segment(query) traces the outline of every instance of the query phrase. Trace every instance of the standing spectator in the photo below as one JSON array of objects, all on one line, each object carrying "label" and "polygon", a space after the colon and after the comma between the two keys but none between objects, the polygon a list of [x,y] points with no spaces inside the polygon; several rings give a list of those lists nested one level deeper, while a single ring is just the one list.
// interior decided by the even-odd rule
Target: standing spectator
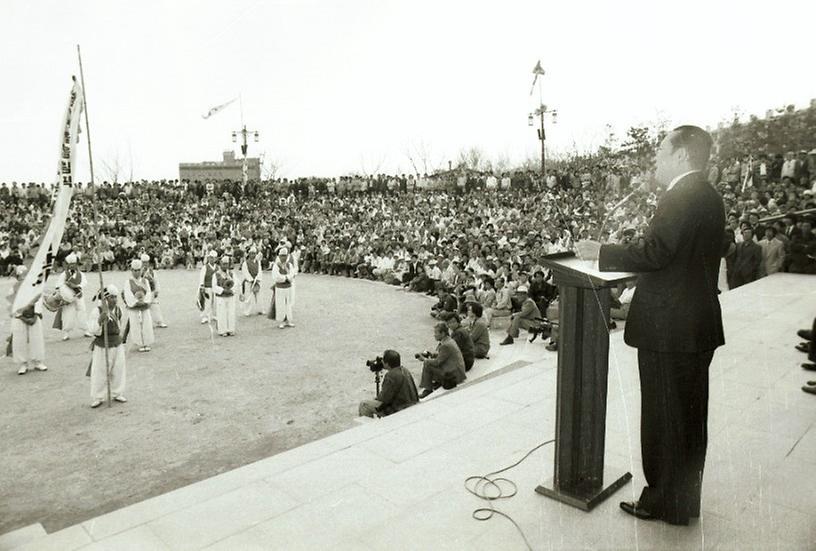
[{"label": "standing spectator", "polygon": [[745,223],[742,230],[743,242],[736,245],[733,273],[731,279],[733,284],[732,289],[754,281],[759,277],[760,266],[762,259],[762,248],[753,240],[753,231],[749,225]]},{"label": "standing spectator", "polygon": [[758,242],[762,250],[762,258],[759,277],[763,277],[781,271],[785,257],[784,246],[781,240],[776,238],[777,232],[773,226],[767,226],[764,231],[764,238]]}]

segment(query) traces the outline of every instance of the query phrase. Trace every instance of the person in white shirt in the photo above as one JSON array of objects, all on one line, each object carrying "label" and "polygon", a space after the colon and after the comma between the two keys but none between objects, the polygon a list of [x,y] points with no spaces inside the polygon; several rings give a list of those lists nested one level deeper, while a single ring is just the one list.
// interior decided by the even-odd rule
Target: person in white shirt
[{"label": "person in white shirt", "polygon": [[75,329],[83,331],[86,336],[92,336],[88,333],[87,324],[87,313],[83,294],[83,290],[87,284],[87,278],[80,270],[77,264],[79,259],[75,253],[71,253],[65,258],[66,270],[59,276],[56,287],[64,302],[55,318],[53,328],[63,330],[62,341],[67,341],[70,337],[71,332]]},{"label": "person in white shirt", "polygon": [[[17,373],[21,375],[25,374],[29,369],[46,372],[47,368],[43,362],[45,354],[42,320],[42,300],[40,296],[35,302],[15,313],[11,320],[12,356],[14,363],[19,365]],[[15,268],[15,277],[21,284],[28,269],[24,265],[20,265]],[[9,294],[9,302],[13,302],[16,289],[12,288]]]},{"label": "person in white shirt", "polygon": [[217,269],[215,262],[218,256],[216,250],[211,250],[207,253],[205,262],[200,271],[199,284],[199,308],[201,312],[201,324],[209,323],[213,316],[213,301],[211,284],[213,275],[216,273]]},{"label": "person in white shirt", "polygon": [[293,318],[293,307],[291,299],[291,290],[296,273],[296,269],[292,261],[286,248],[279,249],[278,257],[273,264],[272,271],[272,280],[274,284],[275,292],[275,317],[279,324],[279,328],[294,327]]},{"label": "person in white shirt", "polygon": [[[95,337],[92,346],[92,357],[90,369],[90,377],[91,409],[100,406],[107,394],[108,371],[110,374],[110,388],[113,399],[123,403],[128,401],[123,394],[125,389],[126,371],[125,346],[122,342],[122,335],[124,331],[123,312],[117,304],[119,292],[115,285],[109,285],[100,293],[102,297],[99,302],[92,310],[89,322],[89,329]],[[108,305],[103,305],[101,301],[106,301]]]},{"label": "person in white shirt", "polygon": [[212,275],[211,286],[214,297],[214,312],[216,323],[216,328],[220,336],[234,336],[236,328],[236,307],[235,282],[230,264],[232,260],[227,256],[223,256],[220,261],[219,270]]},{"label": "person in white shirt", "polygon": [[632,279],[625,282],[625,287],[617,299],[617,301],[620,306],[611,307],[611,319],[626,320],[631,302],[636,289],[636,280]]},{"label": "person in white shirt", "polygon": [[244,315],[248,317],[252,315],[253,309],[259,315],[263,314],[263,305],[259,299],[261,287],[262,277],[261,256],[258,252],[256,247],[252,246],[249,250],[247,257],[243,262],[241,268],[241,272],[243,277],[241,294],[244,305]]},{"label": "person in white shirt", "polygon": [[495,175],[491,174],[487,177],[485,184],[485,188],[488,190],[496,190],[498,187],[498,180]]},{"label": "person in white shirt", "polygon": [[132,275],[125,284],[123,291],[124,300],[127,311],[128,334],[132,340],[138,347],[139,352],[147,352],[151,350],[151,346],[155,340],[154,336],[152,316],[149,309],[153,299],[152,290],[148,281],[143,274],[143,264],[141,260],[133,260],[131,264]]}]

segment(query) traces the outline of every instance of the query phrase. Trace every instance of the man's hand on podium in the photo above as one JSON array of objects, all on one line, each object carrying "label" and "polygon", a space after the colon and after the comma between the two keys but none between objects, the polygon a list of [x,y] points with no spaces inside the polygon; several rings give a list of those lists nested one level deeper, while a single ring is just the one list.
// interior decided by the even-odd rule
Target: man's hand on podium
[{"label": "man's hand on podium", "polygon": [[575,252],[579,259],[586,260],[598,260],[601,243],[593,240],[583,240],[575,243]]}]

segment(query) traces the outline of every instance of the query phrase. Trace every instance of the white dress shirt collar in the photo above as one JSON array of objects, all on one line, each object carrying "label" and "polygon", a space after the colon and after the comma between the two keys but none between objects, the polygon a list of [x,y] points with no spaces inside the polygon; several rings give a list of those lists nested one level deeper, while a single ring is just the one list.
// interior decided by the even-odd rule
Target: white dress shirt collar
[{"label": "white dress shirt collar", "polygon": [[693,173],[700,172],[702,172],[699,170],[693,170],[686,172],[677,176],[672,180],[667,188],[667,191],[671,190],[676,184],[679,181],[686,176]]}]

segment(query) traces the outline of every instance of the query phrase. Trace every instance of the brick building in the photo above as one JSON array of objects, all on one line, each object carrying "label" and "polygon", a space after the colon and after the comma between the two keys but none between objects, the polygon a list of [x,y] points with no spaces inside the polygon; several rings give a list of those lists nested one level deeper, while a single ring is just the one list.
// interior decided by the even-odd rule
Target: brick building
[{"label": "brick building", "polygon": [[[223,154],[223,160],[214,162],[188,163],[179,163],[179,179],[191,181],[222,180],[226,179],[236,181],[242,181],[242,159],[236,159],[234,151],[225,151]],[[260,181],[260,158],[247,158],[247,176],[249,180]]]}]

